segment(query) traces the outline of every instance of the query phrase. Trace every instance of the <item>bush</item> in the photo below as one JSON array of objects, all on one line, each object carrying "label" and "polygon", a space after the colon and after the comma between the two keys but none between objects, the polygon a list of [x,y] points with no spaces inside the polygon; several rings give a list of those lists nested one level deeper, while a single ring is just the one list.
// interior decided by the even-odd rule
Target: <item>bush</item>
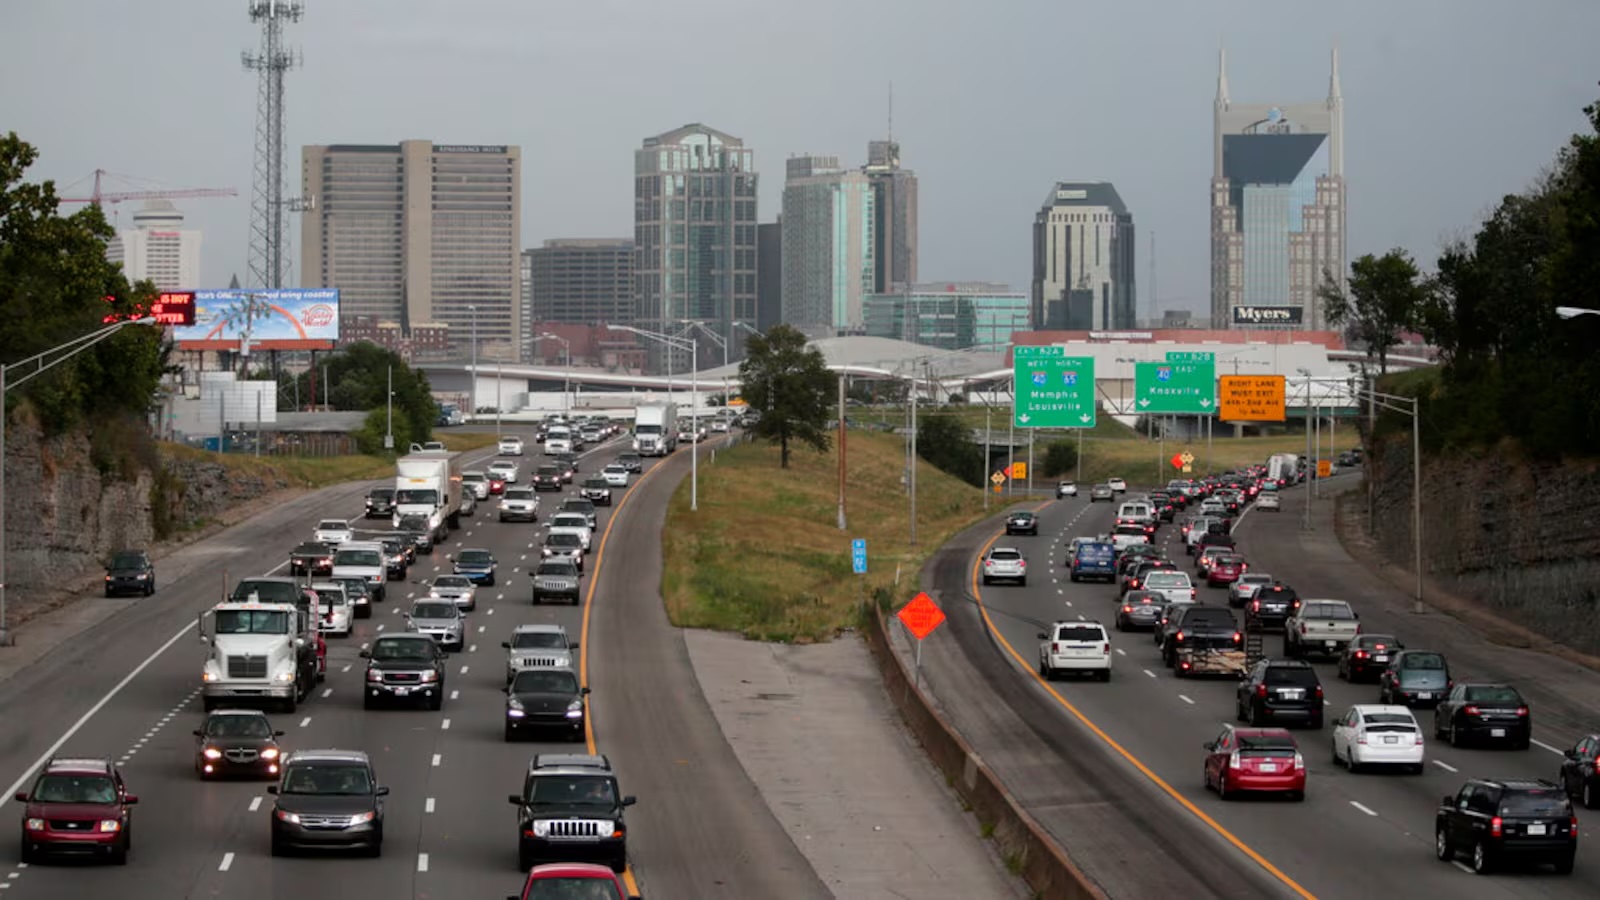
[{"label": "bush", "polygon": [[972,485],[982,487],[986,475],[983,450],[974,440],[969,429],[956,418],[949,416],[930,415],[920,420],[917,427],[917,455],[939,469]]},{"label": "bush", "polygon": [[1048,478],[1063,477],[1075,473],[1078,461],[1078,451],[1075,441],[1054,441],[1046,446],[1041,466],[1043,475]]}]

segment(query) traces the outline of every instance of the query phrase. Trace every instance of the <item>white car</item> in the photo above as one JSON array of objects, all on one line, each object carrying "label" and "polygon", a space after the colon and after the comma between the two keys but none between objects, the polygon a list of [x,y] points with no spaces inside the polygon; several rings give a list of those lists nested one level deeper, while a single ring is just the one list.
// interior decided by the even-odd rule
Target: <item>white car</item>
[{"label": "white car", "polygon": [[728,420],[721,418],[717,418],[712,420],[710,427],[711,432],[716,433],[729,433],[730,427]]},{"label": "white car", "polygon": [[1343,763],[1351,773],[1370,765],[1393,765],[1407,767],[1414,775],[1424,771],[1424,741],[1420,726],[1409,707],[1397,705],[1359,704],[1351,707],[1336,723],[1333,731],[1332,754],[1335,763]]},{"label": "white car", "polygon": [[1277,493],[1273,492],[1267,492],[1259,495],[1256,504],[1257,509],[1264,511],[1268,510],[1275,511],[1281,511],[1280,499]]},{"label": "white car", "polygon": [[353,608],[342,585],[329,582],[316,582],[309,587],[318,596],[319,610],[319,630],[326,634],[348,637],[352,633]]},{"label": "white car", "polygon": [[519,436],[505,436],[500,439],[498,443],[498,454],[506,456],[523,456],[525,449],[523,439]]},{"label": "white car", "polygon": [[520,468],[514,461],[497,459],[487,467],[488,473],[491,477],[497,477],[501,479],[508,485],[516,484],[520,473]]},{"label": "white car", "polygon": [[573,512],[569,513],[558,513],[551,517],[548,524],[548,534],[569,532],[578,535],[583,551],[588,552],[591,548],[593,530],[590,526],[587,517],[582,513]]},{"label": "white car", "polygon": [[1057,491],[1057,498],[1074,497],[1078,496],[1078,487],[1074,481],[1062,481],[1058,484]]},{"label": "white car", "polygon": [[1195,599],[1196,589],[1186,572],[1157,569],[1146,574],[1144,584],[1140,585],[1140,590],[1161,595],[1168,602],[1181,602]]},{"label": "white car", "polygon": [[1049,680],[1064,672],[1092,672],[1100,681],[1110,681],[1113,656],[1109,637],[1101,623],[1090,621],[1067,622],[1061,621],[1051,625],[1048,631],[1040,632],[1039,669],[1040,675]]},{"label": "white car", "polygon": [[608,485],[612,487],[623,488],[627,487],[629,479],[629,472],[626,466],[619,463],[613,463],[608,465],[602,470],[602,474]]},{"label": "white car", "polygon": [[704,425],[697,430],[687,429],[680,430],[678,437],[679,443],[699,443],[705,436],[706,433]]},{"label": "white car", "polygon": [[536,522],[540,503],[537,491],[530,487],[508,487],[503,494],[498,509],[498,519],[502,522],[517,520]]},{"label": "white car", "polygon": [[347,521],[334,519],[320,520],[314,532],[313,540],[319,542],[331,545],[338,545],[353,539],[353,531]]},{"label": "white car", "polygon": [[983,560],[983,568],[982,583],[987,586],[997,580],[1014,580],[1021,586],[1026,586],[1027,563],[1021,552],[1015,548],[1005,547],[993,547]]},{"label": "white car", "polygon": [[1245,606],[1256,594],[1259,590],[1272,584],[1275,580],[1273,576],[1269,574],[1256,572],[1248,572],[1237,579],[1229,586],[1228,593],[1229,605],[1236,608]]},{"label": "white car", "polygon": [[481,470],[467,470],[462,473],[461,480],[465,489],[469,489],[478,501],[487,499],[489,492],[488,476]]},{"label": "white car", "polygon": [[1117,477],[1108,478],[1107,483],[1115,493],[1123,493],[1127,491],[1127,483],[1123,478]]},{"label": "white car", "polygon": [[1141,526],[1131,525],[1117,526],[1110,538],[1115,551],[1119,555],[1130,546],[1137,544],[1151,544],[1150,537]]},{"label": "white car", "polygon": [[476,606],[476,586],[467,576],[457,575],[440,575],[435,577],[429,589],[428,599],[452,601],[460,610],[474,610]]}]

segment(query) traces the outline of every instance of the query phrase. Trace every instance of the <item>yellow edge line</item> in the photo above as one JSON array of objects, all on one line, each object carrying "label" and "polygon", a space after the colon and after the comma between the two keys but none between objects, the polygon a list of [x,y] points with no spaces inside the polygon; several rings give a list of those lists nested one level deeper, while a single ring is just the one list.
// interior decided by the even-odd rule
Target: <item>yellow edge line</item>
[{"label": "yellow edge line", "polygon": [[[1316,900],[1315,896],[1184,796],[1096,724],[1057,691],[1054,686],[1041,676],[1011,644],[994,624],[984,603],[979,585],[982,557],[1004,533],[996,532],[981,548],[971,569],[971,590],[986,627],[1027,675],[1031,677],[1065,709],[1096,736],[1174,800],[1224,839],[1305,900]],[[1043,501],[1039,509],[1053,501]]]}]

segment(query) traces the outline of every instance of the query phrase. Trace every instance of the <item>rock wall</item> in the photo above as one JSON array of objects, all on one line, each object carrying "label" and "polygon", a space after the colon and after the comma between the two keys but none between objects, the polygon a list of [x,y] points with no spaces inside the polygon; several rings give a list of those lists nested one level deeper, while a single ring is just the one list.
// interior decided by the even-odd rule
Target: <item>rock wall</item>
[{"label": "rock wall", "polygon": [[[1444,457],[1424,456],[1422,486],[1424,565],[1427,575],[1452,593],[1553,640],[1588,654],[1600,654],[1600,463],[1530,463],[1509,443],[1493,450],[1454,453]],[[1372,533],[1383,554],[1393,563],[1409,568],[1412,563],[1412,456],[1408,434],[1383,440],[1370,456],[1365,474],[1372,490]]]}]

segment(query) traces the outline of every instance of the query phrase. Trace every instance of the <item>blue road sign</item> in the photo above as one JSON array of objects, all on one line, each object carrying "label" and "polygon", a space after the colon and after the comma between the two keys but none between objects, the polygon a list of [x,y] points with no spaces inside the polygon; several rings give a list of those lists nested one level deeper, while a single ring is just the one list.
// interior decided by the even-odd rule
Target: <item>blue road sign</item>
[{"label": "blue road sign", "polygon": [[867,570],[866,539],[853,539],[851,549],[853,570],[855,574],[865,574]]}]

